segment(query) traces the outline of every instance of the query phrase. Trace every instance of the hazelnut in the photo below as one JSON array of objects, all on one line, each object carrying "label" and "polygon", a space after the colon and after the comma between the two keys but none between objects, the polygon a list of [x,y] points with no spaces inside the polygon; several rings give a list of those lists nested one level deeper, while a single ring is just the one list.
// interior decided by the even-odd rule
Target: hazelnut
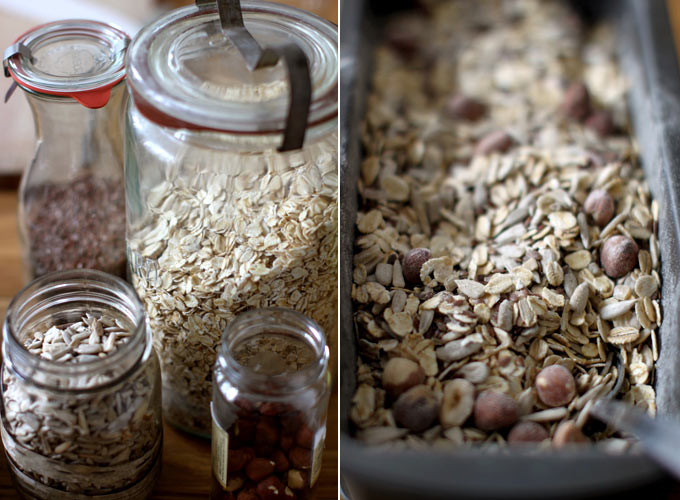
[{"label": "hazelnut", "polygon": [[265,447],[270,446],[274,446],[278,444],[280,433],[274,419],[264,418],[257,423],[256,428],[255,440],[257,445]]},{"label": "hazelnut", "polygon": [[288,411],[290,411],[290,406],[286,404],[282,403],[274,402],[263,402],[259,408],[260,414],[267,416],[273,417],[279,415]]},{"label": "hazelnut", "polygon": [[501,129],[488,134],[478,141],[474,151],[474,155],[486,155],[495,152],[505,152],[513,145],[515,141],[511,135]]},{"label": "hazelnut", "polygon": [[558,364],[554,364],[542,369],[535,378],[535,385],[539,399],[546,405],[552,407],[564,406],[572,400],[576,393],[576,386],[574,378],[568,369],[563,366]]},{"label": "hazelnut", "polygon": [[253,459],[254,454],[244,449],[230,449],[228,452],[227,468],[229,473],[240,471],[249,461]]},{"label": "hazelnut", "polygon": [[590,97],[586,86],[580,82],[572,83],[565,92],[561,107],[562,113],[569,117],[579,121],[585,119],[590,112]]},{"label": "hazelnut", "polygon": [[409,284],[414,285],[418,285],[422,284],[420,277],[420,271],[424,263],[432,257],[430,250],[425,248],[415,248],[407,252],[402,261],[402,269],[404,277]]},{"label": "hazelnut", "polygon": [[445,112],[447,116],[456,119],[460,119],[468,121],[478,121],[486,112],[486,105],[482,102],[471,97],[460,94],[455,94],[450,97],[445,107]]},{"label": "hazelnut", "polygon": [[597,189],[590,192],[584,203],[584,209],[587,214],[591,216],[596,224],[601,227],[605,226],[610,221],[614,214],[615,208],[614,200],[606,190]]},{"label": "hazelnut", "polygon": [[307,483],[307,477],[306,472],[294,469],[288,470],[287,481],[288,486],[292,489],[301,489],[305,487]]},{"label": "hazelnut", "polygon": [[601,110],[593,113],[586,119],[585,124],[586,127],[596,132],[601,137],[605,137],[612,134],[615,130],[615,126],[611,114],[606,111]]},{"label": "hazelnut", "polygon": [[382,382],[385,389],[394,399],[407,390],[414,386],[422,384],[425,379],[425,374],[419,364],[409,359],[398,357],[390,359],[385,365],[383,371]]},{"label": "hazelnut", "polygon": [[236,500],[260,500],[258,496],[254,491],[250,490],[246,490],[239,492],[236,498]]},{"label": "hazelnut", "polygon": [[440,424],[445,428],[455,427],[463,424],[471,414],[474,406],[475,389],[473,384],[467,380],[463,379],[455,379],[448,382],[444,387],[439,417]]},{"label": "hazelnut", "polygon": [[290,468],[290,463],[285,453],[280,450],[276,450],[272,455],[272,459],[275,464],[275,472],[284,472]]},{"label": "hazelnut", "polygon": [[272,500],[288,498],[294,498],[290,495],[286,495],[286,486],[275,476],[270,476],[259,483],[256,488],[257,496],[258,494],[260,500]]},{"label": "hazelnut", "polygon": [[314,439],[315,435],[313,431],[306,425],[302,425],[298,430],[296,434],[296,443],[300,446],[304,448],[311,449],[314,445]]},{"label": "hazelnut", "polygon": [[241,446],[252,442],[255,438],[256,424],[254,421],[241,418],[237,420],[233,427],[233,442],[229,442],[231,446]]},{"label": "hazelnut", "polygon": [[399,396],[393,407],[393,412],[396,422],[401,426],[407,428],[413,432],[421,432],[429,428],[437,418],[438,414],[439,406],[437,399],[431,389],[425,385],[419,385],[411,388]]},{"label": "hazelnut", "polygon": [[519,416],[518,406],[514,399],[507,395],[502,393],[491,391],[485,391],[478,396],[474,408],[474,413],[475,425],[480,429],[487,431],[497,430],[508,427],[516,422]]},{"label": "hazelnut", "polygon": [[291,463],[295,468],[300,469],[307,469],[311,467],[312,456],[310,450],[303,448],[299,447],[295,447],[290,451],[288,456]]},{"label": "hazelnut", "polygon": [[587,438],[582,432],[575,422],[567,420],[559,424],[554,433],[552,442],[554,447],[560,448],[571,443],[581,443],[589,441]]},{"label": "hazelnut", "polygon": [[545,427],[536,422],[528,421],[521,421],[514,426],[510,431],[507,439],[508,443],[519,443],[540,442],[549,438],[549,433],[545,428]]},{"label": "hazelnut", "polygon": [[275,462],[264,458],[255,458],[248,463],[245,470],[246,476],[253,481],[259,481],[272,474],[275,469]]},{"label": "hazelnut", "polygon": [[281,439],[280,444],[281,448],[285,451],[289,450],[294,446],[295,442],[294,438],[291,436],[282,436]]},{"label": "hazelnut", "polygon": [[618,278],[623,276],[632,270],[638,262],[638,247],[634,240],[626,236],[620,235],[616,235],[607,239],[602,246],[600,252],[600,258],[601,264],[607,275],[613,278]]}]

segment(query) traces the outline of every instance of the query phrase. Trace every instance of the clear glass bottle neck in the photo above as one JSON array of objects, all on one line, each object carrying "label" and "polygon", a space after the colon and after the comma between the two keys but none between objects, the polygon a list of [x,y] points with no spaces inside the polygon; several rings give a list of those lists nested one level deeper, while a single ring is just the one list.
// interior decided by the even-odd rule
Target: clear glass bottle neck
[{"label": "clear glass bottle neck", "polygon": [[[317,383],[326,376],[329,353],[324,334],[321,329],[314,321],[295,311],[281,308],[267,308],[249,311],[241,314],[231,322],[225,331],[218,354],[216,366],[217,378],[229,379],[232,385],[252,394],[259,394],[267,396],[284,396],[304,390]],[[314,352],[314,361],[296,372],[271,375],[259,373],[237,361],[235,354],[238,348],[250,339],[274,334],[287,337],[295,341],[302,342]]]},{"label": "clear glass bottle neck", "polygon": [[[143,305],[131,286],[119,278],[95,270],[75,270],[51,273],[34,281],[26,287],[10,302],[3,328],[2,352],[4,365],[17,376],[31,384],[56,391],[73,392],[92,390],[115,384],[141,364],[149,355],[152,348]],[[130,339],[109,356],[85,363],[62,363],[49,360],[29,352],[24,345],[27,336],[37,324],[77,320],[86,312],[94,313],[105,312],[125,318],[132,326]]]}]

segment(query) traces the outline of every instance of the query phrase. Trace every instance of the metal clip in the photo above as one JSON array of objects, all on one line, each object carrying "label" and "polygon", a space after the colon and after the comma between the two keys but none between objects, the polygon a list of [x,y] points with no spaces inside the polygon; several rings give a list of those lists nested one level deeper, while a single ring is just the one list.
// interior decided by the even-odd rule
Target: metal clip
[{"label": "metal clip", "polygon": [[241,9],[240,0],[195,0],[198,8],[217,5],[223,34],[232,42],[244,59],[249,70],[254,71],[258,69],[275,65],[282,58],[287,70],[290,83],[290,101],[282,145],[277,149],[281,151],[287,151],[299,149],[303,146],[310,109],[312,88],[309,64],[304,51],[295,44],[285,44],[278,46],[262,48],[245,26]]},{"label": "metal clip", "polygon": [[[3,60],[3,69],[5,77],[11,77],[11,74],[9,70],[9,59],[15,55],[20,55],[28,59],[32,62],[35,62],[30,49],[18,41],[10,46],[4,51]],[[13,94],[18,85],[14,80],[5,95],[4,102],[6,103]]]}]

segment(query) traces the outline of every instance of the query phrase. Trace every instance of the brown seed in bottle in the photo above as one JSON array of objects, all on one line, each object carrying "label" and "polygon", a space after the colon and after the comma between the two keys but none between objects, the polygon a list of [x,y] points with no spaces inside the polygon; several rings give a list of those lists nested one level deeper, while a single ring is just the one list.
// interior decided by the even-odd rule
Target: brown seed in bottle
[{"label": "brown seed in bottle", "polygon": [[588,441],[587,437],[583,434],[581,430],[574,421],[569,421],[569,420],[560,423],[554,433],[552,442],[554,447],[559,448],[571,443],[580,443]]},{"label": "brown seed in bottle", "polygon": [[276,450],[272,456],[272,460],[274,461],[275,465],[275,472],[284,472],[290,468],[290,463],[285,453],[280,450]]},{"label": "brown seed in bottle", "polygon": [[298,430],[296,434],[296,443],[300,446],[304,448],[311,449],[314,444],[314,433],[307,425],[302,425]]},{"label": "brown seed in bottle", "polygon": [[307,449],[299,447],[294,447],[289,453],[288,457],[294,468],[301,469],[311,468],[311,451]]},{"label": "brown seed in bottle", "polygon": [[285,436],[285,435],[281,437],[280,446],[281,444],[281,450],[282,448],[285,452],[289,450],[294,446],[295,442],[294,438],[291,436]]},{"label": "brown seed in bottle", "polygon": [[287,481],[288,486],[292,489],[301,489],[305,487],[307,483],[307,477],[304,471],[294,469],[288,470]]},{"label": "brown seed in bottle", "polygon": [[623,235],[616,235],[607,239],[602,246],[600,252],[600,258],[601,264],[607,275],[613,278],[619,278],[632,271],[638,262],[638,253],[639,249],[635,241],[628,237]]},{"label": "brown seed in bottle", "polygon": [[567,116],[576,120],[583,120],[589,115],[591,107],[590,104],[590,97],[586,86],[580,82],[572,83],[565,92],[561,107],[561,111]]},{"label": "brown seed in bottle", "polygon": [[510,426],[516,422],[519,416],[518,406],[514,399],[507,395],[502,393],[491,391],[485,391],[478,396],[475,402],[474,411],[474,417],[476,426],[480,429],[487,431],[497,430]]},{"label": "brown seed in bottle", "polygon": [[432,257],[431,253],[429,249],[423,248],[415,248],[407,252],[402,261],[402,269],[404,277],[408,283],[413,286],[422,284],[420,277],[420,271],[424,263]]},{"label": "brown seed in bottle", "polygon": [[393,407],[394,418],[399,425],[417,433],[425,430],[429,428],[437,418],[439,409],[439,404],[432,390],[427,385],[419,385],[411,388],[399,396]]},{"label": "brown seed in bottle", "polygon": [[520,421],[510,431],[507,439],[509,444],[518,443],[540,442],[549,438],[549,434],[545,427],[536,422],[528,421]]},{"label": "brown seed in bottle", "polygon": [[614,214],[615,208],[615,204],[613,199],[609,193],[605,190],[597,189],[590,192],[584,203],[584,209],[586,213],[592,217],[594,221],[598,226],[603,227],[610,221]]},{"label": "brown seed in bottle", "polygon": [[260,481],[274,472],[275,468],[275,462],[272,461],[265,458],[255,458],[248,463],[245,469],[246,476],[253,481]]},{"label": "brown seed in bottle", "polygon": [[541,370],[536,377],[535,384],[538,396],[541,401],[548,406],[553,407],[563,406],[567,404],[572,400],[576,393],[576,387],[574,378],[570,372],[563,365],[553,364]]},{"label": "brown seed in bottle", "polygon": [[474,151],[474,155],[486,155],[495,152],[506,152],[515,142],[512,136],[503,130],[498,130],[488,134],[481,139],[477,144]]},{"label": "brown seed in bottle", "polygon": [[275,476],[271,476],[261,481],[257,486],[256,490],[259,500],[264,500],[291,499],[296,497],[294,495],[290,490],[286,491],[287,489],[280,479]]},{"label": "brown seed in bottle", "polygon": [[407,390],[414,386],[422,384],[426,378],[423,370],[418,363],[406,358],[396,357],[390,359],[385,365],[383,371],[382,382],[385,389],[394,399]]},{"label": "brown seed in bottle", "polygon": [[460,94],[454,94],[449,99],[445,107],[445,112],[447,116],[456,119],[460,119],[468,121],[476,121],[483,117],[486,112],[486,105],[482,102],[474,98]]},{"label": "brown seed in bottle", "polygon": [[249,452],[247,449],[230,449],[228,452],[228,460],[227,462],[228,472],[235,472],[239,471],[250,461],[254,458],[254,453]]},{"label": "brown seed in bottle", "polygon": [[260,500],[259,496],[254,491],[250,490],[244,490],[240,492],[239,492],[236,498],[236,500]]},{"label": "brown seed in bottle", "polygon": [[255,438],[257,446],[275,446],[278,444],[280,433],[275,421],[270,418],[263,418],[256,424],[256,431]]}]

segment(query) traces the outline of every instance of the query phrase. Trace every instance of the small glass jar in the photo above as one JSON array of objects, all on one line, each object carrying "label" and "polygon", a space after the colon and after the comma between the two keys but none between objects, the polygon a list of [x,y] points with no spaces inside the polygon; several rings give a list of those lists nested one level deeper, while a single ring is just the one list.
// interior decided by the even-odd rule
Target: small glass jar
[{"label": "small glass jar", "polygon": [[317,324],[298,312],[281,308],[264,308],[243,313],[230,323],[223,337],[214,372],[212,411],[212,457],[213,479],[211,500],[232,500],[238,498],[269,499],[284,498],[289,500],[314,498],[314,487],[319,475],[326,430],[326,418],[330,389],[330,376],[327,367],[329,356],[323,333]]},{"label": "small glass jar", "polygon": [[148,498],[159,473],[162,441],[160,370],[142,305],[131,286],[116,277],[94,270],[52,272],[30,284],[10,302],[3,329],[2,354],[2,439],[10,470],[18,490],[25,498],[51,500],[73,500],[92,498],[111,500],[131,500]]},{"label": "small glass jar", "polygon": [[124,83],[125,69],[124,63],[128,37],[120,30],[99,22],[83,20],[65,20],[39,26],[22,35],[10,49],[5,60],[6,72],[24,92],[34,116],[37,141],[33,158],[23,175],[19,192],[19,228],[28,278],[32,279],[52,271],[80,268],[94,268],[124,277],[126,271],[125,248],[125,199],[124,195],[122,121],[126,96]]},{"label": "small glass jar", "polygon": [[286,121],[289,87],[284,63],[250,72],[239,52],[222,33],[216,6],[191,6],[173,11],[145,28],[136,37],[128,50],[128,85],[131,97],[127,115],[125,162],[129,262],[132,281],[146,307],[162,369],[164,418],[174,426],[206,437],[210,435],[211,373],[222,331],[236,315],[251,308],[284,307],[297,310],[318,322],[327,334],[333,353],[337,326],[337,27],[313,15],[284,5],[258,1],[242,1],[244,24],[263,46],[294,42],[305,52],[311,69],[312,99],[304,146],[299,150],[279,152]]}]

